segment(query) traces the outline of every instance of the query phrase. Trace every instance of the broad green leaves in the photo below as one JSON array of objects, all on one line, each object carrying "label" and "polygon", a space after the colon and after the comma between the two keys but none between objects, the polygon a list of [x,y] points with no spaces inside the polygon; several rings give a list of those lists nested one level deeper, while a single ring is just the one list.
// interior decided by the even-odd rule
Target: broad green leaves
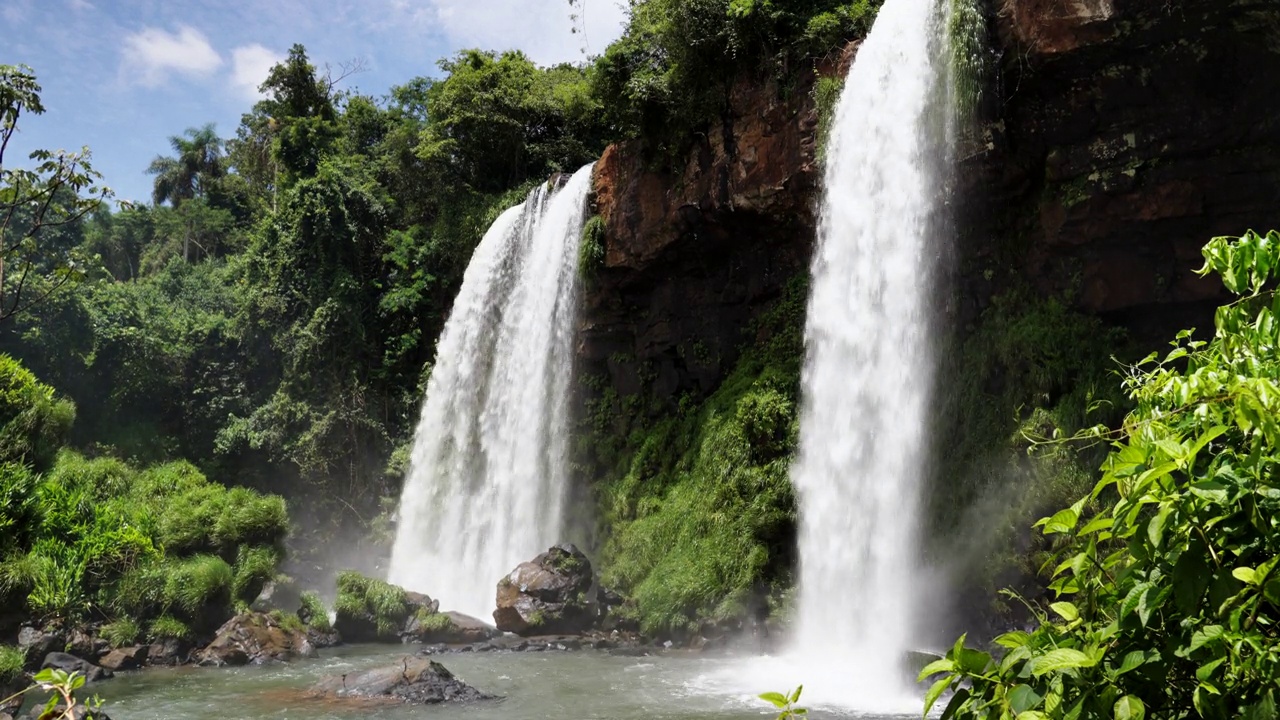
[{"label": "broad green leaves", "polygon": [[1009,632],[994,641],[1004,654],[993,665],[976,668],[962,659],[972,651],[959,645],[925,672],[939,675],[928,699],[930,707],[942,696],[939,685],[956,691],[943,718],[1143,719],[1150,713],[1162,718],[1275,717],[1275,679],[1280,676],[1280,536],[1274,518],[1280,517],[1280,355],[1280,300],[1268,286],[1280,263],[1280,234],[1213,239],[1205,249],[1206,271],[1218,272],[1229,289],[1246,297],[1219,310],[1212,341],[1192,341],[1190,332],[1180,333],[1163,360],[1155,353],[1130,371],[1126,384],[1135,405],[1091,495],[1037,523],[1046,536],[1056,536],[1057,553],[1045,563],[1057,594],[1032,632]]}]

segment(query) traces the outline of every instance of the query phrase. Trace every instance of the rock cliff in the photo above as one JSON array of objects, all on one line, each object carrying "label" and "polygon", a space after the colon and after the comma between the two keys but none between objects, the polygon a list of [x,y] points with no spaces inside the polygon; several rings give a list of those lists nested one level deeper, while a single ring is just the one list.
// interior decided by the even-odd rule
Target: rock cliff
[{"label": "rock cliff", "polygon": [[[1196,277],[1200,247],[1210,236],[1280,226],[1280,118],[1272,100],[1280,95],[1280,6],[1265,0],[992,0],[988,8],[995,69],[988,78],[976,140],[967,144],[956,187],[959,243],[951,251],[956,278],[952,320],[961,327],[975,319],[991,298],[1018,282],[1146,334],[1162,336],[1169,327],[1202,319],[1220,297],[1217,283]],[[609,147],[596,168],[596,208],[606,223],[605,264],[586,294],[580,355],[591,367],[607,369],[611,385],[621,396],[641,392],[660,398],[713,389],[730,367],[754,317],[808,261],[813,243],[820,168],[815,156],[817,117],[812,89],[819,74],[841,71],[838,58],[796,79],[785,94],[776,83],[743,81],[731,89],[729,111],[673,163],[653,158],[640,140]]]}]

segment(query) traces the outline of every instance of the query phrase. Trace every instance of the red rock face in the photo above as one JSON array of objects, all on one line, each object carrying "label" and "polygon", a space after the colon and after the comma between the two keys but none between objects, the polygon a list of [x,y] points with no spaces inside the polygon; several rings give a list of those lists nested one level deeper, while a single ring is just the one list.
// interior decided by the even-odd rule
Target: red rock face
[{"label": "red rock face", "polygon": [[1115,2],[1125,0],[1002,0],[1002,13],[1006,17],[1020,44],[1040,54],[1049,55],[1075,50],[1082,46],[1105,41],[1114,35]]},{"label": "red rock face", "polygon": [[609,147],[597,165],[595,180],[596,208],[606,224],[605,267],[586,292],[581,357],[606,368],[615,387],[625,394],[642,390],[641,367],[650,377],[647,389],[664,398],[689,389],[712,390],[733,363],[753,315],[779,295],[787,282],[806,268],[813,238],[815,198],[820,171],[815,160],[816,113],[811,92],[814,74],[806,74],[786,97],[774,82],[739,82],[731,93],[729,114],[694,137],[689,151],[666,169],[653,169],[659,163],[639,140]]}]

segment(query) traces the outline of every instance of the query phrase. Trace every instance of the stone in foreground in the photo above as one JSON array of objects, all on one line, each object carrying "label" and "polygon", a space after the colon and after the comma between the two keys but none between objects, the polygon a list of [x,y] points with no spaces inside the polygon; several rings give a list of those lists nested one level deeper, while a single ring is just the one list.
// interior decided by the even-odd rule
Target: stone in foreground
[{"label": "stone in foreground", "polygon": [[442,665],[424,658],[406,657],[395,665],[325,678],[312,688],[313,695],[330,699],[380,701],[417,705],[436,704],[446,702],[470,702],[493,698],[458,679]]},{"label": "stone in foreground", "polygon": [[591,592],[594,580],[590,562],[583,553],[571,544],[561,544],[518,566],[498,583],[494,619],[499,630],[524,635],[579,634],[592,629],[598,617],[598,610]]}]

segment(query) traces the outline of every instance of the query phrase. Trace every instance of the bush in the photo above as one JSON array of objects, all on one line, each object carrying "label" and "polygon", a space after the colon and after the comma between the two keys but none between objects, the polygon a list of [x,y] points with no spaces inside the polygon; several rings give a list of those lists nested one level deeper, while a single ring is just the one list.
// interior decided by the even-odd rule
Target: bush
[{"label": "bush", "polygon": [[372,624],[380,638],[394,638],[410,614],[410,605],[404,589],[380,580],[366,577],[354,571],[345,571],[339,574],[337,583],[338,593],[335,608],[340,625],[345,621],[366,622]]},{"label": "bush", "polygon": [[1033,607],[1035,619],[1028,631],[1012,631],[995,639],[998,655],[967,648],[962,636],[944,658],[925,668],[920,679],[941,673],[925,700],[931,706],[947,689],[955,692],[944,715],[964,720],[1025,716],[1057,720],[1070,717],[1274,718],[1280,672],[1280,539],[1273,520],[1280,515],[1280,362],[1275,279],[1280,261],[1280,232],[1264,237],[1251,233],[1237,239],[1215,238],[1205,247],[1205,274],[1214,271],[1240,300],[1219,308],[1211,341],[1193,340],[1191,331],[1181,331],[1162,360],[1157,352],[1130,368],[1125,382],[1134,407],[1117,433],[1098,426],[1080,439],[1113,441],[1097,484],[1075,503],[1036,523],[1056,547],[1043,568],[1051,574],[1055,602]]},{"label": "bush", "polygon": [[306,591],[301,594],[301,608],[298,615],[306,624],[320,632],[330,632],[332,628],[327,609],[319,595],[313,591]]},{"label": "bush", "polygon": [[29,546],[33,532],[38,521],[37,484],[36,477],[23,465],[5,462],[0,464],[0,559]]},{"label": "bush", "polygon": [[594,215],[584,225],[579,249],[578,268],[579,275],[586,280],[593,277],[604,267],[605,255],[606,227],[602,217]]},{"label": "bush", "polygon": [[120,617],[102,626],[100,632],[101,637],[107,641],[112,647],[120,647],[129,646],[136,642],[141,636],[141,630],[137,622],[128,617]]},{"label": "bush", "polygon": [[74,420],[75,408],[69,401],[56,399],[52,387],[40,384],[32,373],[8,355],[0,355],[0,461],[30,464],[37,470],[44,470],[51,465]]},{"label": "bush", "polygon": [[157,618],[150,623],[147,638],[153,640],[173,639],[184,640],[192,639],[193,634],[191,628],[185,623],[171,616],[166,615]]},{"label": "bush", "polygon": [[217,556],[200,555],[172,563],[167,574],[164,595],[166,601],[170,606],[180,610],[192,619],[203,618],[210,610],[225,609],[231,605],[234,574],[231,566]]},{"label": "bush", "polygon": [[453,629],[454,625],[453,621],[447,614],[439,612],[432,612],[427,608],[420,608],[416,614],[420,630],[423,634],[430,633],[442,633],[447,632]]},{"label": "bush", "polygon": [[268,582],[275,578],[279,557],[275,550],[269,547],[253,547],[241,546],[234,567],[234,577],[232,589],[234,599],[246,603],[253,603]]},{"label": "bush", "polygon": [[16,647],[7,645],[0,645],[0,689],[17,680],[22,675],[25,663],[25,655],[22,650]]}]

